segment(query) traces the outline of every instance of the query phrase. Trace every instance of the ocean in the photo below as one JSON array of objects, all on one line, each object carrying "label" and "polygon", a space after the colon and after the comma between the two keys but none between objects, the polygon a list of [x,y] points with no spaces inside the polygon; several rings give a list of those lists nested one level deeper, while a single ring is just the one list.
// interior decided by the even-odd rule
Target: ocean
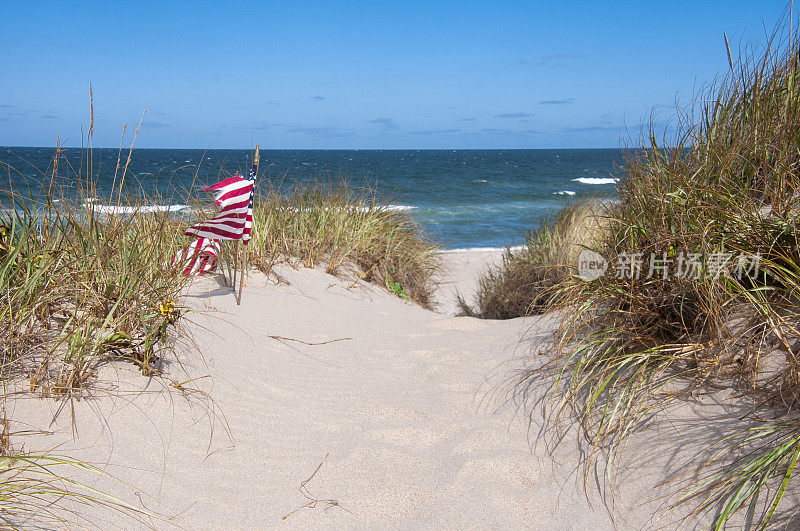
[{"label": "ocean", "polygon": [[[542,217],[555,212],[568,202],[589,196],[613,197],[623,163],[623,151],[616,149],[549,149],[545,150],[261,150],[260,186],[268,181],[286,188],[299,181],[346,181],[350,186],[375,188],[393,208],[406,210],[439,244],[448,249],[496,248],[521,244],[526,232],[537,227]],[[246,171],[252,150],[133,149],[126,188],[132,194],[157,192],[171,204],[182,205],[189,189],[216,182],[222,172]],[[10,179],[14,186],[35,188],[50,164],[55,150],[51,148],[0,147],[0,188],[6,187]],[[118,156],[118,149],[93,149],[92,162],[93,174],[97,176],[97,202],[109,196]],[[72,148],[63,153],[60,167],[86,168],[87,150]],[[127,150],[123,150],[121,160],[123,167],[127,158]]]}]

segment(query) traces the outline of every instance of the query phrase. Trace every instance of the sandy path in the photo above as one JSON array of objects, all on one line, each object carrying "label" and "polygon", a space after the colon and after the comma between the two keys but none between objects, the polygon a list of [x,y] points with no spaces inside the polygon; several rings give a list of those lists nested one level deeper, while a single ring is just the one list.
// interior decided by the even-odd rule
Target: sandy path
[{"label": "sandy path", "polygon": [[449,315],[456,315],[460,310],[457,299],[459,294],[472,308],[476,306],[476,295],[479,285],[479,280],[487,269],[496,267],[501,264],[504,251],[500,250],[473,250],[469,251],[462,251],[446,252],[441,255],[443,261],[437,290],[434,299],[437,305],[437,311]]},{"label": "sandy path", "polygon": [[[607,529],[614,526],[608,510],[593,493],[591,506],[583,490],[582,478],[573,474],[577,455],[566,444],[552,456],[527,440],[527,417],[502,401],[503,380],[513,372],[513,357],[537,351],[537,345],[547,337],[553,319],[538,324],[520,344],[521,335],[533,320],[483,321],[429,312],[371,286],[356,286],[318,271],[281,269],[289,284],[278,285],[254,273],[238,307],[229,290],[210,278],[196,281],[187,300],[190,306],[216,311],[190,314],[195,344],[204,355],[185,353],[182,368],[172,363],[167,369],[175,380],[208,376],[194,383],[213,396],[213,406],[203,397],[165,391],[161,380],[147,381],[125,363],[102,369],[101,378],[116,382],[118,394],[75,403],[76,437],[70,432],[70,411],[63,411],[52,428],[57,434],[40,440],[64,453],[97,463],[141,493],[141,499],[127,486],[103,478],[98,485],[160,516],[155,526],[167,529],[172,523],[187,528],[247,528],[268,526],[445,527],[524,527],[542,529]],[[636,488],[617,503],[617,524],[624,528],[645,526],[653,505],[640,506]],[[51,401],[20,400],[12,417],[28,419],[33,426],[46,426],[57,405]],[[338,507],[322,502],[281,518],[309,501],[297,489],[323,463],[306,488],[318,499],[337,500]],[[117,516],[90,512],[90,519],[97,525],[131,525]]]}]

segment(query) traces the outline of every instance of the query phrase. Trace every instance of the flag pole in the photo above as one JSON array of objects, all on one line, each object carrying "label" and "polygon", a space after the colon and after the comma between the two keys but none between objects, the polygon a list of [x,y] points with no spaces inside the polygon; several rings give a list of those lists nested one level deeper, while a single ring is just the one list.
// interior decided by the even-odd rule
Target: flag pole
[{"label": "flag pole", "polygon": [[[240,249],[239,240],[237,240],[235,244],[235,250],[234,268],[235,273],[239,267],[240,261]],[[239,290],[237,300],[237,305],[240,305],[241,301],[241,286],[242,282],[243,272],[239,272]],[[234,294],[237,295],[237,289],[234,281],[233,290]]]},{"label": "flag pole", "polygon": [[[232,289],[235,296],[237,292],[236,286],[237,271],[239,264],[239,239],[236,239],[234,246],[234,267],[233,276]],[[237,300],[237,305],[240,305],[240,294]],[[241,273],[239,276],[240,285],[241,283]]]},{"label": "flag pole", "polygon": [[[241,267],[241,271],[239,277],[239,285],[238,292],[237,305],[241,305],[242,294],[242,290],[245,276],[246,268],[247,249],[246,246],[243,246],[243,251],[240,263]],[[239,246],[237,242],[237,251]]]},{"label": "flag pole", "polygon": [[233,270],[231,287],[234,293],[236,292],[237,265],[238,257],[238,240],[234,243]]},{"label": "flag pole", "polygon": [[237,266],[238,262],[239,248],[239,242],[237,239],[234,245],[234,266],[232,282],[231,286],[234,293],[236,292]]},{"label": "flag pole", "polygon": [[[240,274],[238,296],[237,301],[237,305],[241,305],[242,293],[242,289],[247,269],[247,247],[245,242],[243,255],[242,258],[242,270]],[[251,193],[251,206],[252,204],[253,198],[255,191],[255,181],[260,160],[259,145],[257,144],[255,151],[252,167],[253,175],[252,174],[253,183],[253,190]],[[238,240],[237,242],[237,255],[238,253]]]}]

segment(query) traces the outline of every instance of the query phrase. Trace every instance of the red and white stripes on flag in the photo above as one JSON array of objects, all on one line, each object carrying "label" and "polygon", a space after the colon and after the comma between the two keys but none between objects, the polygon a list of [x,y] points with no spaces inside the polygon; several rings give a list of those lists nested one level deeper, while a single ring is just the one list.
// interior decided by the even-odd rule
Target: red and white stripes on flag
[{"label": "red and white stripes on flag", "polygon": [[202,275],[213,271],[216,267],[218,255],[220,252],[220,244],[218,240],[205,238],[198,238],[189,245],[185,247],[174,256],[170,265],[174,265],[177,260],[183,268],[182,274],[185,276],[194,275]]},{"label": "red and white stripes on flag", "polygon": [[178,253],[173,259],[172,263],[179,259],[183,267],[184,276],[195,274],[202,275],[215,269],[220,248],[220,240],[234,240],[241,239],[246,246],[251,238],[253,200],[253,192],[258,165],[257,159],[251,166],[249,179],[244,179],[237,172],[234,176],[202,189],[208,191],[216,191],[215,204],[221,208],[219,214],[210,220],[190,226],[183,234],[198,238]]},{"label": "red and white stripes on flag", "polygon": [[220,213],[215,217],[207,221],[193,225],[186,230],[183,234],[200,238],[206,238],[232,240],[241,239],[246,246],[249,241],[251,233],[253,204],[252,199],[256,167],[254,163],[249,179],[244,179],[237,172],[234,176],[208,187],[203,187],[205,191],[218,191],[214,201],[216,205],[220,207]]}]

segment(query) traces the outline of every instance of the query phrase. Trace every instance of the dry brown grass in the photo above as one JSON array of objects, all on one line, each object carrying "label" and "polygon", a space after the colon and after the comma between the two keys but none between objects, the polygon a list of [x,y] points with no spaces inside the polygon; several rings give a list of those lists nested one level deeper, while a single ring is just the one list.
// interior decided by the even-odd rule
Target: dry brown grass
[{"label": "dry brown grass", "polygon": [[269,187],[256,196],[253,219],[253,238],[248,247],[251,262],[267,273],[276,261],[286,261],[296,266],[313,267],[324,262],[328,274],[344,274],[354,271],[359,278],[382,285],[397,295],[429,308],[434,287],[433,276],[439,265],[437,247],[406,212],[394,210],[385,204],[374,190],[360,190],[347,187],[345,183],[336,184],[313,183],[295,186],[288,194]]},{"label": "dry brown grass", "polygon": [[528,315],[545,313],[556,306],[562,296],[561,289],[575,273],[578,256],[584,249],[594,249],[603,244],[608,226],[607,213],[611,205],[597,199],[588,199],[568,205],[553,217],[543,219],[539,229],[527,234],[524,249],[513,251],[507,249],[500,267],[489,269],[480,280],[477,298],[477,309],[470,308],[463,299],[459,298],[462,314],[487,319],[507,319]]},{"label": "dry brown grass", "polygon": [[[180,310],[175,303],[187,280],[166,265],[177,247],[181,224],[164,213],[151,213],[137,210],[138,203],[116,196],[116,204],[133,210],[124,216],[103,215],[95,211],[95,205],[83,200],[94,196],[91,153],[87,154],[75,176],[69,164],[60,164],[61,150],[57,149],[49,169],[41,169],[42,182],[25,184],[38,195],[25,194],[14,188],[16,169],[5,165],[2,171],[12,178],[0,194],[0,378],[3,400],[13,401],[12,393],[25,389],[40,396],[62,400],[79,399],[92,389],[97,367],[115,359],[135,363],[145,375],[158,374],[158,359],[171,349],[167,336],[179,326]],[[105,506],[147,523],[145,514],[88,486],[73,476],[104,475],[99,469],[66,457],[15,450],[9,428],[10,420],[3,417],[0,451],[0,517],[4,526],[19,528],[86,525],[74,507],[88,504]],[[65,181],[81,183],[78,194],[66,192]]]},{"label": "dry brown grass", "polygon": [[[568,413],[578,420],[595,450],[606,449],[619,456],[628,437],[639,431],[651,412],[672,399],[692,400],[691,393],[708,385],[727,387],[754,400],[753,417],[714,428],[724,431],[701,474],[694,478],[682,501],[696,503],[691,515],[709,514],[713,528],[728,525],[733,515],[760,500],[763,511],[754,518],[765,526],[792,512],[780,503],[786,490],[796,486],[795,466],[800,455],[800,352],[800,218],[797,214],[800,203],[800,75],[797,47],[771,41],[761,54],[743,53],[738,61],[731,59],[731,75],[677,120],[682,127],[675,141],[665,145],[651,128],[646,139],[647,149],[630,150],[625,175],[618,188],[620,204],[612,213],[609,237],[599,248],[612,266],[607,274],[592,282],[568,282],[561,291],[565,317],[553,359],[548,367],[527,374],[520,385],[550,373],[553,387],[548,400],[555,419]],[[737,269],[732,262],[729,275],[715,275],[718,258],[760,255],[759,270]],[[614,264],[623,253],[642,253],[641,274],[626,278]],[[699,275],[680,275],[681,259],[699,256]]]}]

